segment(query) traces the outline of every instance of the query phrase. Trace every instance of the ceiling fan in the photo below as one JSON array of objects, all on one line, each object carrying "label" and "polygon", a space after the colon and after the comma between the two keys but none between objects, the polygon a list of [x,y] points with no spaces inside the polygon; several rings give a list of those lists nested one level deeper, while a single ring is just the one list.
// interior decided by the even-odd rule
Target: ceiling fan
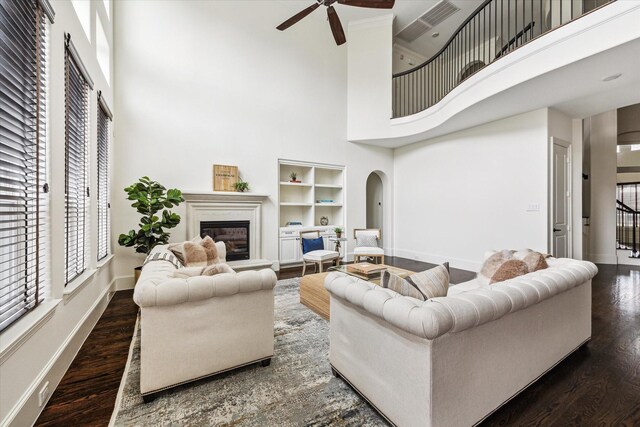
[{"label": "ceiling fan", "polygon": [[370,8],[389,9],[393,8],[395,0],[316,0],[316,3],[310,6],[293,16],[276,27],[278,30],[283,31],[296,23],[311,13],[321,5],[327,6],[327,14],[331,30],[337,45],[343,45],[346,41],[346,37],[339,18],[333,6],[333,3],[366,8]]}]

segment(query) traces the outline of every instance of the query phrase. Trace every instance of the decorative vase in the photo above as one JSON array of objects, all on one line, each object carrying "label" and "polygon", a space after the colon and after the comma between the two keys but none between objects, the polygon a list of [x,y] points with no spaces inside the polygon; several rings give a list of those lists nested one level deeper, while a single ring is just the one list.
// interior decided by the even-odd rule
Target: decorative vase
[{"label": "decorative vase", "polygon": [[336,232],[336,236],[337,238],[341,238],[342,232]]}]

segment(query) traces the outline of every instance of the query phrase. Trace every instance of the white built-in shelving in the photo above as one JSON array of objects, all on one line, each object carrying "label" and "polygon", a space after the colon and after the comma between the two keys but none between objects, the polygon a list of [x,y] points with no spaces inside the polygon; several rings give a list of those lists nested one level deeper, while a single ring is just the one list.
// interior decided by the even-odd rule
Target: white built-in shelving
[{"label": "white built-in shelving", "polygon": [[[344,166],[311,163],[287,160],[279,160],[278,167],[279,191],[280,259],[281,264],[294,263],[301,260],[299,234],[300,230],[309,229],[318,229],[322,231],[326,248],[332,248],[327,239],[334,235],[334,227],[345,227],[345,171]],[[290,178],[291,171],[296,173],[298,182],[292,182]],[[324,216],[328,219],[328,224],[323,226],[321,223]],[[288,226],[292,222],[300,222],[299,226]]]}]

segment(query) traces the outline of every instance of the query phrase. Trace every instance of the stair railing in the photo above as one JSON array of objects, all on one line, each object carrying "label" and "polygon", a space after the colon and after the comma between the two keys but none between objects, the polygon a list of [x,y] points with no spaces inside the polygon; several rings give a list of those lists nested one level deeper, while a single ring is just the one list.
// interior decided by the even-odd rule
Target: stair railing
[{"label": "stair railing", "polygon": [[393,94],[392,109],[394,118],[408,116],[424,110],[437,103],[463,81],[483,68],[536,38],[556,28],[616,0],[485,0],[475,11],[457,30],[438,53],[422,64],[409,70],[393,75]]}]

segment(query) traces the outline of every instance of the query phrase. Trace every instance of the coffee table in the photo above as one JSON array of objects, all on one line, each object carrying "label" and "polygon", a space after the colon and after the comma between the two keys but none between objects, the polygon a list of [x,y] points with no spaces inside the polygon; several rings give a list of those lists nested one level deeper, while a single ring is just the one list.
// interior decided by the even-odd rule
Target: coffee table
[{"label": "coffee table", "polygon": [[[328,291],[324,287],[324,282],[327,275],[332,271],[338,271],[365,280],[369,281],[377,285],[380,285],[380,273],[373,277],[347,270],[347,265],[339,265],[328,269],[328,272],[307,275],[302,277],[300,283],[300,302],[306,306],[326,320],[330,320],[330,300]],[[387,271],[405,277],[415,272],[396,267],[386,266]]]}]

